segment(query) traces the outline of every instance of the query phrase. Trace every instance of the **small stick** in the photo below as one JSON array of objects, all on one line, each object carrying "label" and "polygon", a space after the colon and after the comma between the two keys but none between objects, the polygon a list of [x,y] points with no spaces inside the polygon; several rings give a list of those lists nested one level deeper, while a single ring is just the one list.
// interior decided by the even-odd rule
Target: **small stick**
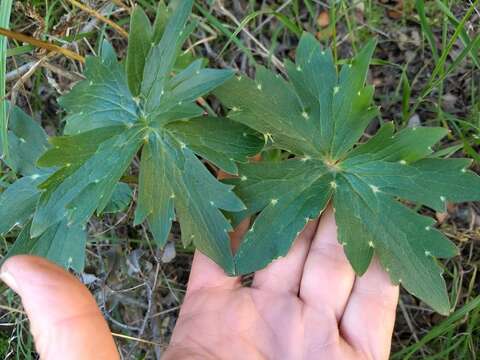
[{"label": "small stick", "polygon": [[60,53],[65,56],[72,59],[83,63],[85,62],[85,58],[79,54],[70,50],[63,48],[52,43],[36,39],[27,35],[6,29],[0,27],[0,35],[2,35],[15,40],[31,44],[31,45],[48,50],[54,52]]},{"label": "small stick", "polygon": [[120,26],[111,20],[102,15],[95,10],[83,4],[76,0],[68,0],[70,3],[91,15],[92,16],[105,23],[109,25],[113,28],[121,35],[126,38],[128,38],[128,32],[125,30]]},{"label": "small stick", "polygon": [[128,12],[131,13],[132,10],[131,9],[128,5],[124,4],[121,0],[111,0],[111,2],[118,6],[118,7],[123,8]]},{"label": "small stick", "polygon": [[159,346],[164,348],[167,346],[162,345],[162,344],[146,340],[139,338],[129,336],[118,333],[111,332],[113,333],[110,334],[115,337],[138,342],[155,346]]}]

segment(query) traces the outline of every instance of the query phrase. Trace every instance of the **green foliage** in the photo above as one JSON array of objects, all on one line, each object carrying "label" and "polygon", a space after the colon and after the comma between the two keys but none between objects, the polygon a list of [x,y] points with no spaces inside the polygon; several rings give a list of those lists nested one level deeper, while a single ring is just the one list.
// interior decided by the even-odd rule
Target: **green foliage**
[{"label": "green foliage", "polygon": [[103,210],[103,214],[111,214],[118,213],[122,212],[126,210],[130,204],[132,200],[132,191],[129,185],[120,181],[116,185],[111,198],[108,204]]},{"label": "green foliage", "polygon": [[140,94],[140,86],[142,81],[144,68],[145,64],[145,60],[151,48],[153,32],[152,26],[147,16],[141,7],[136,6],[131,16],[130,31],[128,40],[129,44],[128,49],[126,63],[128,78],[128,84],[132,95],[137,96]]},{"label": "green foliage", "polygon": [[457,310],[439,324],[434,326],[418,341],[409,346],[404,348],[391,356],[391,360],[406,360],[414,358],[423,359],[426,357],[422,354],[414,355],[426,348],[426,345],[433,345],[435,350],[434,355],[429,358],[446,359],[454,358],[459,359],[475,359],[480,339],[480,321],[480,295],[468,301],[464,306]]},{"label": "green foliage", "polygon": [[[464,159],[441,159],[452,151],[432,153],[431,149],[447,132],[442,128],[413,128],[395,132],[392,124],[382,124],[376,135],[366,141],[361,140],[366,128],[380,112],[372,105],[374,88],[364,84],[376,43],[370,42],[339,70],[330,50],[323,50],[312,35],[304,34],[298,47],[296,61],[284,63],[289,81],[259,66],[255,80],[244,77],[234,78],[231,70],[204,69],[204,61],[180,50],[196,23],[188,22],[193,0],[172,0],[166,5],[160,0],[154,24],[138,5],[132,12],[126,61],[120,63],[112,46],[104,41],[98,57],[86,57],[85,79],[58,101],[67,112],[64,134],[49,140],[39,125],[17,108],[11,108],[8,135],[5,118],[0,123],[3,154],[9,153],[8,164],[19,178],[5,188],[0,197],[0,234],[19,235],[6,257],[22,253],[37,254],[79,271],[83,268],[86,235],[84,229],[91,216],[123,212],[130,206],[133,198],[129,170],[133,159],[141,156],[134,224],[147,222],[157,246],[165,245],[173,220],[180,221],[183,245],[194,245],[233,275],[257,271],[288,252],[293,240],[309,220],[318,217],[330,202],[334,206],[340,243],[357,274],[363,275],[375,254],[396,284],[400,284],[441,313],[449,312],[448,297],[436,258],[449,258],[457,253],[455,246],[433,226],[435,221],[415,213],[405,201],[443,211],[446,203],[480,199],[480,182],[477,176],[466,170],[470,163]],[[421,24],[433,53],[438,60],[428,85],[411,108],[411,86],[405,74],[403,111],[405,120],[435,87],[469,54],[477,65],[478,37],[470,39],[464,30],[465,23],[474,10],[473,4],[461,21],[441,8],[456,30],[447,47],[438,53],[422,1],[416,1]],[[228,233],[232,227],[225,213],[234,224],[249,215],[257,216],[235,257],[231,253]],[[206,111],[195,101],[220,86],[215,93],[231,111],[228,119],[204,115]],[[233,33],[200,4],[195,6],[211,24],[243,50],[254,64],[253,55]],[[271,161],[248,164],[247,158],[259,152],[265,144],[276,151]],[[465,49],[445,71],[441,70],[457,37],[465,43]],[[240,177],[221,183],[209,171],[213,166]],[[298,33],[299,27],[271,11],[287,27]],[[314,15],[314,8],[307,3],[308,11]],[[250,16],[237,28],[244,27]]]},{"label": "green foliage", "polygon": [[[0,142],[2,143],[1,152],[4,159],[8,159],[9,154],[8,141],[8,113],[6,105],[4,101],[6,93],[5,89],[6,81],[5,77],[6,73],[7,45],[7,37],[0,37],[0,95],[1,99],[0,104]],[[6,0],[1,2],[0,7],[0,27],[9,28],[10,22],[10,18],[13,0]]]},{"label": "green foliage", "polygon": [[42,172],[37,168],[36,163],[40,155],[49,147],[47,137],[40,125],[29,116],[17,107],[10,107],[6,101],[4,103],[10,116],[9,129],[7,135],[9,151],[10,155],[9,160],[9,166],[17,173],[24,175],[24,176],[38,174]]},{"label": "green foliage", "polygon": [[69,225],[63,221],[49,228],[38,238],[32,238],[30,235],[30,223],[26,225],[9,251],[8,257],[20,254],[32,254],[44,257],[66,268],[70,268],[78,272],[83,271],[85,260],[86,234],[82,227],[77,225],[73,226]]},{"label": "green foliage", "polygon": [[52,169],[39,169],[36,165],[39,155],[49,147],[46,134],[39,125],[19,108],[13,107],[10,112],[10,117],[8,137],[9,141],[10,164],[15,171],[23,176],[8,186],[0,196],[0,234],[5,234],[19,227],[22,229],[15,242],[6,255],[5,259],[18,254],[33,254],[43,256],[63,266],[78,271],[82,271],[84,265],[86,238],[85,232],[80,225],[68,226],[65,222],[55,223],[48,227],[41,236],[30,236],[30,229],[31,221],[41,194],[38,186],[52,174]]},{"label": "green foliage", "polygon": [[[236,161],[246,162],[247,157],[259,152],[264,143],[256,132],[243,125],[224,118],[202,116],[204,110],[194,102],[231,77],[231,70],[202,69],[202,60],[194,61],[183,70],[176,72],[175,63],[182,45],[191,27],[186,24],[194,1],[172,1],[168,11],[168,25],[161,18],[152,26],[142,9],[136,8],[132,16],[129,48],[125,66],[118,62],[114,49],[106,42],[102,45],[101,56],[86,58],[85,79],[58,101],[68,112],[64,135],[51,138],[48,145],[43,131],[24,114],[11,124],[12,136],[10,147],[17,147],[19,158],[16,170],[26,176],[9,187],[2,195],[4,217],[1,230],[7,233],[15,224],[23,228],[9,255],[21,253],[32,253],[47,257],[59,264],[82,270],[86,239],[83,229],[91,216],[122,211],[130,204],[132,196],[130,187],[120,181],[137,153],[141,152],[138,200],[135,213],[135,224],[147,221],[158,245],[164,245],[176,214],[181,224],[183,243],[187,247],[191,242],[231,273],[235,272],[228,234],[233,229],[221,211],[242,211],[246,207],[233,192],[231,186],[219,183],[196,155],[233,174],[237,173]],[[12,205],[15,211],[7,210]]]},{"label": "green foliage", "polygon": [[258,68],[255,80],[242,77],[230,80],[214,92],[231,111],[229,117],[264,134],[272,147],[286,150],[296,157],[281,161],[239,165],[240,178],[235,181],[236,191],[247,206],[247,210],[233,217],[238,220],[248,215],[259,213],[235,256],[236,274],[244,274],[258,270],[280,256],[285,256],[296,236],[310,219],[316,218],[331,201],[335,210],[339,241],[344,247],[345,253],[357,274],[362,275],[367,269],[375,253],[395,284],[400,283],[410,292],[426,302],[440,313],[447,314],[450,309],[447,293],[440,269],[435,259],[454,256],[457,252],[456,247],[440,232],[433,227],[434,220],[418,214],[396,200],[403,199],[444,211],[446,201],[457,202],[480,199],[480,178],[466,169],[470,160],[430,158],[432,146],[447,133],[444,128],[413,128],[394,133],[393,124],[383,125],[376,135],[368,141],[356,146],[367,126],[378,113],[378,108],[371,106],[374,88],[365,84],[368,68],[375,46],[372,40],[353,59],[345,64],[338,73],[330,50],[323,50],[312,35],[303,34],[297,52],[296,63],[285,62],[290,83],[262,67]]}]

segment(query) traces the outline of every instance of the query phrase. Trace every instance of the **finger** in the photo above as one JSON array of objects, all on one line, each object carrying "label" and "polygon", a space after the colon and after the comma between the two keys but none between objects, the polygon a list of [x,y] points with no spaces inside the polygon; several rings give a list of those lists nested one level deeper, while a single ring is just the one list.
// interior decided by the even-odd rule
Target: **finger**
[{"label": "finger", "polygon": [[318,221],[311,221],[299,235],[295,241],[287,256],[274,261],[266,268],[255,273],[252,287],[261,290],[283,293],[290,292],[297,296],[299,291],[300,282],[305,261],[312,238],[317,226]]},{"label": "finger", "polygon": [[214,289],[212,288],[230,290],[241,286],[240,277],[231,277],[225,274],[225,272],[214,262],[206,256],[197,250],[195,253],[192,265],[190,276],[187,287],[187,296],[196,291],[203,289]]},{"label": "finger", "polygon": [[31,325],[31,330],[37,350],[41,358],[49,360],[64,359],[94,359],[110,360],[119,358],[111,333],[91,294],[75,277],[59,267],[42,258],[31,256],[15,256],[5,262],[1,269],[0,278],[20,296]]},{"label": "finger", "polygon": [[[237,288],[241,286],[241,281],[240,277],[228,277],[225,273],[216,263],[200,252],[196,251],[194,256],[190,276],[187,287],[187,295],[200,289],[211,288],[224,289],[229,290]],[[239,246],[242,239],[250,224],[250,218],[246,218],[240,223],[230,235],[230,238],[232,250],[235,253]]]},{"label": "finger", "polygon": [[343,312],[354,283],[355,274],[344,253],[343,247],[338,243],[336,225],[332,208],[330,205],[321,216],[318,227],[309,250],[303,271],[303,275],[301,283],[300,298],[308,305],[315,307],[320,310],[325,311],[325,309],[333,311],[338,322]]},{"label": "finger", "polygon": [[340,329],[343,336],[353,347],[365,354],[369,355],[368,358],[377,359],[388,359],[390,351],[391,341],[395,319],[399,290],[398,286],[392,284],[387,273],[382,269],[378,260],[375,257],[368,270],[363,276],[356,279],[351,295],[341,321]]}]

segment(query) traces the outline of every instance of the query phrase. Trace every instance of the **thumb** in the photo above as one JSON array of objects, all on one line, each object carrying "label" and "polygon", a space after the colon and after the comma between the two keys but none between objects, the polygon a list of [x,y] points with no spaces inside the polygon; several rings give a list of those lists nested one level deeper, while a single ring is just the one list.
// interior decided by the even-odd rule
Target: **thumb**
[{"label": "thumb", "polygon": [[41,359],[50,360],[62,359],[71,360],[89,359],[116,360],[119,356],[109,329],[91,294],[74,276],[57,266],[42,258],[31,256],[16,256],[7,260],[1,268],[0,273],[0,278],[20,296],[24,307],[31,324],[31,331],[39,354]]}]

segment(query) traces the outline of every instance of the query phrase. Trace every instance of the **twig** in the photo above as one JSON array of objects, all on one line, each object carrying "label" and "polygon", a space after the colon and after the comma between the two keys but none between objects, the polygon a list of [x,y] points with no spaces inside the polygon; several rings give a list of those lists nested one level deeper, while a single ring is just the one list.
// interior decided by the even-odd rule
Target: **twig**
[{"label": "twig", "polygon": [[[419,339],[412,322],[409,314],[402,300],[403,299],[400,299],[399,304],[401,311],[409,329],[412,335],[412,336],[416,342],[419,342]],[[424,356],[423,348],[422,347],[421,351]]]},{"label": "twig", "polygon": [[60,53],[65,56],[72,59],[83,63],[85,62],[85,58],[79,54],[70,50],[61,47],[46,41],[39,40],[24,34],[9,30],[0,27],[0,35],[2,35],[15,40],[28,43],[34,46],[45,49],[52,52]]},{"label": "twig", "polygon": [[40,67],[44,67],[52,72],[57,74],[65,78],[75,82],[85,79],[85,77],[80,75],[76,73],[71,73],[66,71],[62,68],[52,64],[48,62],[43,62]]},{"label": "twig", "polygon": [[36,61],[32,61],[21,66],[16,69],[11,71],[6,74],[5,78],[6,82],[12,81],[17,79],[25,74],[31,67],[35,65]]},{"label": "twig", "polygon": [[[6,74],[6,81],[8,82],[13,81],[21,77],[30,70],[30,68],[36,64],[38,60],[34,60],[20,66],[16,69],[12,70]],[[73,81],[78,81],[84,78],[82,76],[75,73],[69,73],[47,62],[45,62],[40,65],[46,68]],[[83,26],[80,32],[86,33],[92,31],[97,23],[99,19],[94,18]],[[77,40],[72,43],[66,44],[62,46],[62,48],[71,47],[77,45]]]},{"label": "twig", "polygon": [[113,333],[112,331],[112,336],[119,338],[130,340],[155,346],[159,346],[165,348],[166,346],[159,343],[154,342],[146,340],[139,338],[129,336],[117,333]]},{"label": "twig", "polygon": [[19,313],[25,315],[26,315],[25,311],[11,307],[4,305],[0,305],[0,309],[3,310],[11,312]]},{"label": "twig", "polygon": [[119,34],[126,38],[128,38],[128,32],[125,30],[120,26],[111,20],[100,14],[100,13],[93,9],[81,3],[76,0],[68,0],[70,3],[91,15],[92,16],[114,28]]},{"label": "twig", "polygon": [[[153,283],[151,287],[147,280],[145,283],[147,294],[147,310],[143,319],[142,324],[138,332],[138,337],[143,336],[148,322],[151,317],[153,301],[154,291],[157,285],[158,277],[160,269],[160,264],[157,259],[155,274],[154,273]],[[135,345],[129,352],[126,356],[129,358],[135,349]]]},{"label": "twig", "polygon": [[212,36],[201,39],[194,43],[185,50],[184,53],[188,53],[189,52],[193,49],[199,45],[204,44],[216,39],[217,37],[216,35],[212,35]]},{"label": "twig", "polygon": [[[269,50],[256,38],[244,27],[242,27],[242,31],[264,52],[264,56],[268,57],[269,56]],[[222,3],[218,3],[218,6],[224,15],[231,19],[237,26],[237,27],[241,26],[241,24],[233,14],[224,7]],[[284,72],[284,68],[283,64],[276,56],[272,54],[271,56],[272,62],[281,72]]]},{"label": "twig", "polygon": [[[256,33],[261,29],[263,28],[265,24],[266,24],[274,18],[274,15],[270,15],[254,29],[254,33]],[[293,0],[287,0],[287,1],[277,8],[275,11],[277,13],[281,12],[281,11],[289,5],[292,1]]]},{"label": "twig", "polygon": [[131,7],[130,7],[122,2],[121,0],[112,0],[110,1],[119,7],[124,9],[129,13],[133,12],[132,11]]},{"label": "twig", "polygon": [[154,319],[153,318],[168,314],[168,313],[176,311],[180,309],[180,306],[175,306],[175,307],[161,311],[151,315],[150,318],[150,319]]}]

